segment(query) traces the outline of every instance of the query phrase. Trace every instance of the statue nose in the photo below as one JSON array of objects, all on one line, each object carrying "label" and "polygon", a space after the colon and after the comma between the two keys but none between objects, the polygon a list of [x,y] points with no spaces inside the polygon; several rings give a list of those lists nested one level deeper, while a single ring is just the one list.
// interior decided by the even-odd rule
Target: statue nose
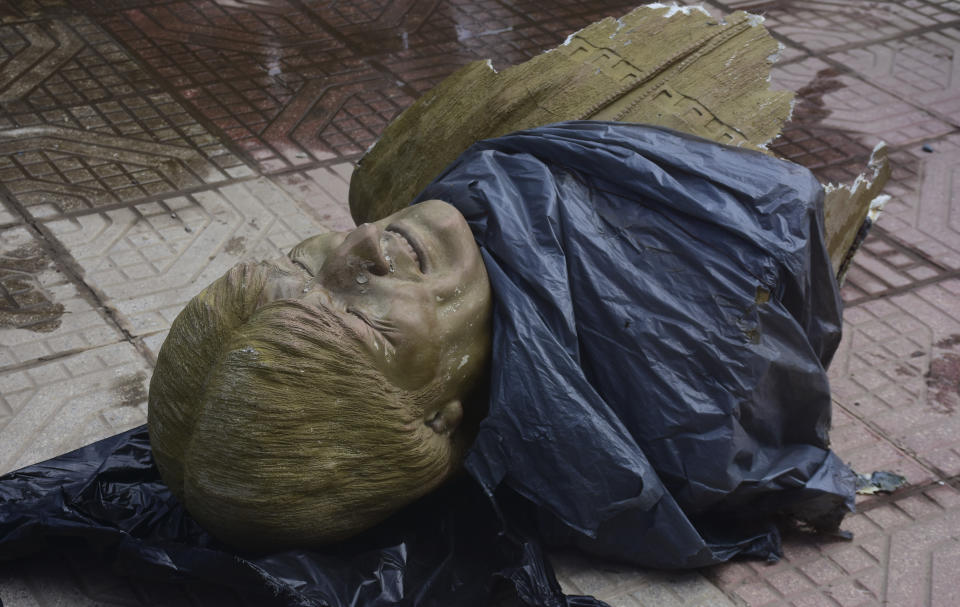
[{"label": "statue nose", "polygon": [[342,246],[350,255],[360,260],[362,267],[367,271],[375,275],[386,275],[389,271],[389,263],[385,258],[381,247],[380,230],[372,224],[363,223],[347,236]]}]

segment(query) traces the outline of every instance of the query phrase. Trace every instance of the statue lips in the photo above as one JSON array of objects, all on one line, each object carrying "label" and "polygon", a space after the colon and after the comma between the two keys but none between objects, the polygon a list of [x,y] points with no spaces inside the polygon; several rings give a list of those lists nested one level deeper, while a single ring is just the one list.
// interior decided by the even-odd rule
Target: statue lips
[{"label": "statue lips", "polygon": [[399,241],[402,249],[413,259],[421,273],[426,273],[426,259],[423,250],[401,225],[392,224],[384,230],[384,234],[393,234]]}]

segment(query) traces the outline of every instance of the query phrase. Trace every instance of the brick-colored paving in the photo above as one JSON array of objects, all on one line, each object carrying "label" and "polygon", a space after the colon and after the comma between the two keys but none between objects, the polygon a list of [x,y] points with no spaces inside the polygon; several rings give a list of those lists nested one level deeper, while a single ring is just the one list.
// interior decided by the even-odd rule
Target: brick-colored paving
[{"label": "brick-colored paving", "polygon": [[[144,422],[146,386],[157,349],[174,315],[190,296],[241,258],[273,256],[311,233],[351,226],[345,195],[353,163],[403,108],[458,67],[488,57],[499,68],[528,59],[594,20],[627,12],[634,3],[617,0],[0,0],[0,473],[11,470]],[[705,6],[717,15],[737,8],[758,12],[785,49],[771,81],[799,93],[793,120],[772,149],[810,168],[824,181],[852,181],[879,140],[890,143],[894,172],[885,213],[856,259],[844,287],[846,334],[830,370],[835,400],[834,449],[859,471],[892,470],[907,476],[910,486],[890,496],[859,497],[859,512],[844,523],[852,542],[787,533],[784,558],[778,565],[741,561],[704,571],[679,573],[641,571],[565,553],[555,556],[559,577],[569,592],[594,594],[616,607],[691,605],[954,606],[960,597],[960,359],[960,2],[953,0],[711,0]],[[249,601],[209,586],[183,589],[119,578],[69,554],[0,567],[0,602],[9,607],[60,605],[239,605]]]}]

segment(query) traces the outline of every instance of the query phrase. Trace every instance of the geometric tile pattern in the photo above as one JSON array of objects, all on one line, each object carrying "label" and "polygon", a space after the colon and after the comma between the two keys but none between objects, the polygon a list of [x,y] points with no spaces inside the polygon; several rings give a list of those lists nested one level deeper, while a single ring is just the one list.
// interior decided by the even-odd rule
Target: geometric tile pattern
[{"label": "geometric tile pattern", "polygon": [[498,68],[512,65],[553,46],[568,33],[608,14],[619,15],[634,7],[629,2],[556,2],[550,22],[543,25],[527,3],[502,3],[497,0],[368,0],[357,2],[238,2],[222,0],[215,2],[176,2],[125,10],[102,11],[101,23],[175,89],[180,99],[192,105],[220,135],[234,144],[261,172],[270,174],[353,159],[371,145],[385,126],[420,94],[462,65],[474,60],[492,58]]},{"label": "geometric tile pattern", "polygon": [[960,416],[955,414],[960,404],[960,320],[954,312],[960,293],[960,279],[950,279],[913,289],[905,293],[869,302],[847,310],[845,317],[847,347],[839,352],[831,368],[832,388],[835,402],[848,412],[869,425],[906,452],[914,454],[944,479],[960,474],[960,446],[955,439],[960,433]]},{"label": "geometric tile pattern", "polygon": [[236,156],[219,143],[155,82],[105,33],[84,17],[67,18],[0,26],[0,52],[7,57],[0,81],[0,178],[13,198],[33,217],[44,218],[220,182],[251,173]]},{"label": "geometric tile pattern", "polygon": [[901,145],[949,133],[955,127],[852,75],[843,73],[822,59],[816,57],[774,68],[772,78],[774,86],[799,92],[799,98],[795,107],[795,126],[835,130],[852,134],[857,141],[870,149],[882,139],[890,145]]},{"label": "geometric tile pattern", "polygon": [[5,227],[5,226],[21,222],[21,217],[0,198],[0,227]]},{"label": "geometric tile pattern", "polygon": [[550,559],[555,569],[559,581],[565,593],[591,595],[606,602],[613,607],[692,607],[696,606],[731,607],[737,605],[715,586],[705,580],[701,573],[693,571],[660,572],[656,571],[639,571],[633,567],[608,563],[599,563],[573,552],[565,551],[551,554]]},{"label": "geometric tile pattern", "polygon": [[120,12],[105,20],[106,26],[144,61],[176,88],[178,93],[266,173],[360,153],[374,141],[378,132],[412,100],[389,76],[357,58],[338,39],[330,35],[316,17],[293,3],[184,2]]},{"label": "geometric tile pattern", "polygon": [[848,307],[891,294],[902,292],[919,284],[926,284],[940,279],[951,272],[939,259],[926,256],[923,252],[903,245],[893,238],[882,228],[876,228],[872,232],[854,258],[842,289],[843,298]]},{"label": "geometric tile pattern", "polygon": [[428,0],[363,0],[349,3],[333,2],[311,2],[309,7],[323,22],[336,29],[348,38],[349,45],[362,55],[380,54],[386,51],[392,52],[450,40],[461,41],[517,28],[529,23],[522,11],[515,11],[496,0],[455,0],[439,3]]},{"label": "geometric tile pattern", "polygon": [[354,223],[344,202],[348,199],[348,187],[353,168],[352,163],[340,163],[292,173],[286,173],[273,178],[273,182],[279,186],[304,209],[311,213],[319,225],[332,231],[345,231],[354,228]]},{"label": "geometric tile pattern", "polygon": [[829,55],[830,59],[854,69],[865,76],[875,85],[894,90],[906,98],[952,120],[955,124],[960,123],[960,30],[952,26],[916,35],[890,40],[884,42]]},{"label": "geometric tile pattern", "polygon": [[104,304],[115,311],[117,322],[133,336],[144,336],[167,330],[174,317],[191,297],[242,259],[269,259],[284,254],[302,239],[322,231],[316,222],[279,188],[263,178],[223,187],[94,214],[53,221],[46,225],[53,235],[68,248],[84,273],[85,280],[100,296]]},{"label": "geometric tile pattern", "polygon": [[[790,41],[814,52],[818,52],[865,43],[903,34],[917,29],[936,25],[940,22],[956,18],[948,12],[923,0],[894,0],[884,1],[862,0],[846,0],[839,2],[828,0],[808,0],[801,3],[789,2],[753,2],[766,18],[765,25]],[[725,5],[740,4],[739,8],[753,8],[744,2],[734,3],[721,0],[716,4]]]},{"label": "geometric tile pattern", "polygon": [[0,228],[0,370],[25,364],[33,361],[116,342],[122,339],[120,332],[107,322],[64,274],[49,251],[45,250],[36,237],[26,227]]},{"label": "geometric tile pattern", "polygon": [[960,491],[950,485],[934,485],[920,492],[908,493],[875,503],[845,520],[843,528],[854,533],[852,541],[838,540],[831,542],[794,533],[787,535],[783,559],[774,565],[745,561],[732,563],[707,570],[707,576],[741,604],[751,607],[819,606],[954,605],[957,598],[955,579],[960,553]]},{"label": "geometric tile pattern", "polygon": [[122,342],[88,350],[51,361],[13,370],[0,371],[0,448],[0,474],[55,456],[146,422],[146,403],[149,366],[132,345]]},{"label": "geometric tile pattern", "polygon": [[922,146],[915,145],[902,148],[891,159],[895,169],[895,181],[887,190],[893,197],[890,207],[881,216],[879,224],[895,240],[920,251],[930,259],[951,270],[960,269],[960,172],[960,133],[955,133]]}]

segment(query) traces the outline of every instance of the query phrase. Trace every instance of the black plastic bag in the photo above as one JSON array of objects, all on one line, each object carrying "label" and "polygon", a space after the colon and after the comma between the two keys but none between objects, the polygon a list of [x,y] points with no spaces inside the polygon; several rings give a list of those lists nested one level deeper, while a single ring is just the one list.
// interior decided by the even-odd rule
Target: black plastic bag
[{"label": "black plastic bag", "polygon": [[59,547],[87,550],[107,560],[119,573],[175,581],[200,579],[274,595],[279,603],[296,605],[487,605],[499,582],[529,605],[603,605],[586,597],[563,597],[532,529],[554,544],[575,544],[597,553],[656,567],[692,567],[723,561],[739,553],[774,558],[780,547],[773,517],[785,513],[824,527],[835,525],[853,502],[853,475],[827,448],[829,392],[824,369],[839,340],[839,297],[822,242],[821,188],[805,168],[660,129],[615,123],[579,122],[554,125],[480,143],[470,149],[419,197],[452,201],[468,219],[481,246],[496,296],[491,410],[465,465],[468,473],[361,536],[327,549],[238,556],[205,533],[171,496],[154,467],[144,427],[0,478],[0,561]]},{"label": "black plastic bag", "polygon": [[[254,597],[252,604],[337,607],[410,605],[437,606],[461,605],[485,607],[496,597],[516,596],[529,605],[599,607],[605,604],[588,597],[564,597],[537,542],[505,530],[475,482],[463,476],[351,541],[316,550],[296,550],[263,555],[239,554],[215,540],[192,520],[162,481],[152,459],[145,425],[39,464],[0,477],[0,563],[47,550],[84,551],[119,574],[153,580],[183,583],[203,581],[230,587],[232,592]],[[523,505],[511,509],[522,516]]]},{"label": "black plastic bag", "polygon": [[854,475],[828,448],[830,393],[825,369],[840,340],[841,302],[823,241],[822,188],[806,168],[756,152],[727,147],[665,129],[588,121],[556,124],[475,144],[418,197],[451,201],[466,217],[482,250],[495,295],[491,410],[468,457],[467,469],[490,493],[503,482],[539,505],[545,534],[556,543],[575,543],[592,552],[652,567],[696,567],[724,561],[739,553],[777,559],[781,545],[773,517],[782,512],[822,528],[833,528],[853,505]]}]

